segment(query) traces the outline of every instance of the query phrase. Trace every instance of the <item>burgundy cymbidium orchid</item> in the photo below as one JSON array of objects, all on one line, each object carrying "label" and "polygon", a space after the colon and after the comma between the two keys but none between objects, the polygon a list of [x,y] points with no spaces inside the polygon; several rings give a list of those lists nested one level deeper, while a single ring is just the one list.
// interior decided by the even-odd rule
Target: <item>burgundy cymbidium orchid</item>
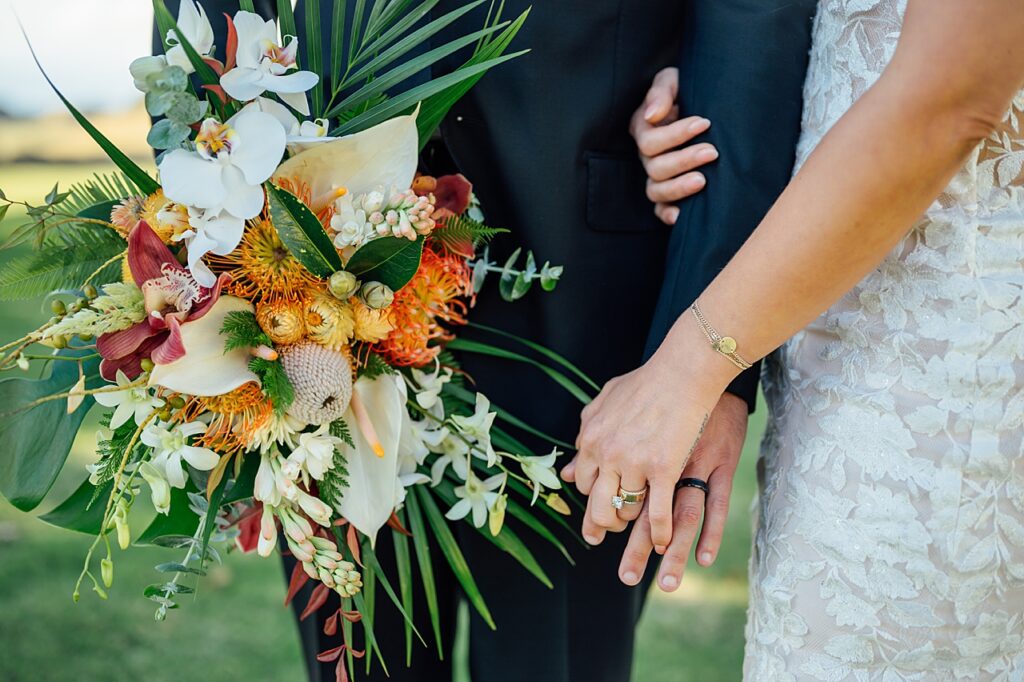
[{"label": "burgundy cymbidium orchid", "polygon": [[142,374],[142,360],[149,359],[156,365],[168,365],[184,356],[185,348],[181,338],[181,325],[202,318],[218,300],[222,287],[230,281],[230,276],[222,274],[211,288],[200,286],[146,222],[141,222],[128,236],[128,263],[133,279],[143,292],[146,319],[127,329],[101,335],[97,340],[97,350],[102,355],[101,375],[109,381],[113,381],[119,368],[132,380]]}]

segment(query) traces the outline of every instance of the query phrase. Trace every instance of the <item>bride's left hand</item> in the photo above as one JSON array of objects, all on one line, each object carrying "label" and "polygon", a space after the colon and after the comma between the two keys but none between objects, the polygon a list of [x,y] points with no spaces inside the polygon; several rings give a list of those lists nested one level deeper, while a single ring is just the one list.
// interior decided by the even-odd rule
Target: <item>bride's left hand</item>
[{"label": "bride's left hand", "polygon": [[620,532],[640,514],[642,505],[628,505],[617,511],[611,502],[620,490],[639,491],[649,486],[647,497],[652,541],[658,553],[663,553],[673,535],[673,502],[675,485],[703,430],[720,394],[709,394],[688,382],[687,373],[678,362],[659,352],[639,369],[609,381],[596,399],[583,410],[576,457],[563,469],[562,478],[575,483],[580,492],[589,497],[582,530],[585,539],[593,546],[602,542],[607,531]]}]

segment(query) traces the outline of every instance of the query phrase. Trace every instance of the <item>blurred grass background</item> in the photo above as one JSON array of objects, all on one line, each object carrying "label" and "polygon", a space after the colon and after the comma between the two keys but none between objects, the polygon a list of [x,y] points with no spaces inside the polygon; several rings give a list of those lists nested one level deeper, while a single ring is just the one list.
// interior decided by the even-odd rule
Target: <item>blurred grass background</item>
[{"label": "blurred grass background", "polygon": [[[0,500],[0,679],[5,682],[46,682],[62,680],[133,680],[189,682],[204,680],[302,680],[304,674],[291,613],[282,606],[284,583],[278,559],[263,560],[254,555],[231,554],[201,582],[196,600],[187,600],[162,623],[153,622],[154,604],[141,596],[144,586],[160,579],[153,565],[178,559],[173,550],[138,548],[115,553],[116,579],[108,601],[102,601],[84,587],[80,604],[72,604],[71,595],[90,538],[50,526]],[[735,488],[727,533],[718,563],[710,569],[692,566],[677,594],[652,591],[639,631],[633,677],[639,682],[726,682],[740,679],[746,600],[746,569],[750,539],[750,503],[754,493],[755,448],[763,429],[763,414],[754,415]],[[57,179],[63,188],[111,166],[98,158],[66,116],[26,121],[0,120],[0,187],[8,197],[40,203]],[[41,301],[0,302],[0,343],[16,338],[50,316]],[[96,119],[99,127],[148,165],[144,144],[146,125],[143,111]],[[92,461],[92,434],[85,428],[49,499],[36,512],[45,512],[69,494],[85,477],[84,465]],[[6,235],[24,216],[15,206],[0,225],[0,235]],[[0,268],[14,254],[0,253]]]}]

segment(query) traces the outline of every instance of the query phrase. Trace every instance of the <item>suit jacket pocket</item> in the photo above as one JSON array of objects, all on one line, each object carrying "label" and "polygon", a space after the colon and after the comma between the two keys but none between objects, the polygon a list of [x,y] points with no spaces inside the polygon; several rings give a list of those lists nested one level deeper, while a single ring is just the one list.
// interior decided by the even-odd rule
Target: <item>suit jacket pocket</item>
[{"label": "suit jacket pocket", "polygon": [[653,206],[647,198],[645,189],[646,179],[641,163],[635,154],[619,154],[591,151],[585,151],[584,155],[587,177],[586,218],[588,226],[596,231],[626,233],[666,230],[653,213]]}]

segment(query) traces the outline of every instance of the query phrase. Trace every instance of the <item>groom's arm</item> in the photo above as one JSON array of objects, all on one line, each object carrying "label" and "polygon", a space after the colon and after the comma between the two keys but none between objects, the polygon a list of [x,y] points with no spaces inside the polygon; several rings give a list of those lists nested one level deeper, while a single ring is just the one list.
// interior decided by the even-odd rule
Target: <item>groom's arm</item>
[{"label": "groom's arm", "polygon": [[[698,115],[711,120],[711,128],[697,140],[712,143],[719,152],[719,160],[702,170],[707,182],[704,190],[680,204],[667,255],[665,278],[648,342],[647,355],[654,353],[675,320],[686,310],[739,249],[770,208],[791,177],[802,112],[802,92],[811,40],[810,33],[816,0],[690,0],[679,69],[678,100],[680,116]],[[751,412],[755,406],[759,366],[741,374],[728,390],[746,401]]]}]

